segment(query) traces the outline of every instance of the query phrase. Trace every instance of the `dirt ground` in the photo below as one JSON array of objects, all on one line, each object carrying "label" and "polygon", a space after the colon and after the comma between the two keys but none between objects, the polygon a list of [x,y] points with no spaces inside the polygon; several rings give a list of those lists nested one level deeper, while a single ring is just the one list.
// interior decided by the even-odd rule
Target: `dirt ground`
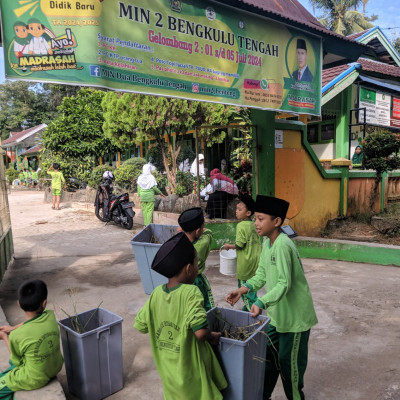
[{"label": "dirt ground", "polygon": [[[79,312],[96,307],[102,302],[102,307],[122,316],[124,389],[108,398],[116,400],[128,399],[159,400],[163,399],[161,383],[153,362],[148,338],[132,328],[135,315],[148,297],[143,291],[139,274],[129,241],[134,233],[111,224],[105,226],[89,211],[67,207],[59,211],[51,210],[50,205],[43,203],[43,193],[30,191],[13,191],[9,197],[16,258],[14,265],[8,270],[0,287],[0,302],[9,322],[13,325],[24,318],[16,303],[16,289],[25,278],[37,278],[45,280],[49,288],[49,307],[55,310],[58,319],[64,318],[61,307],[72,314],[74,302]],[[311,331],[308,367],[305,378],[305,392],[307,400],[400,400],[400,269],[396,267],[321,260],[304,259],[303,264],[313,297],[319,322]],[[229,307],[223,300],[226,293],[236,285],[235,279],[219,274],[219,254],[215,252],[210,256],[206,273],[211,283],[216,303],[221,306]],[[64,368],[58,376],[69,399],[75,399],[68,391]],[[285,400],[280,382],[273,395],[273,400]],[[136,230],[143,228],[135,225]]]}]

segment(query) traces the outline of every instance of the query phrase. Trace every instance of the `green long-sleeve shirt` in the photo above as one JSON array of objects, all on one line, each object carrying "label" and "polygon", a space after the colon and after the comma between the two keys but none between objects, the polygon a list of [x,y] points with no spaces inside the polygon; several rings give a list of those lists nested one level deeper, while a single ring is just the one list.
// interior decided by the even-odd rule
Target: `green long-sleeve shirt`
[{"label": "green long-sleeve shirt", "polygon": [[269,238],[265,241],[261,255],[259,265],[255,276],[247,281],[245,285],[252,291],[258,291],[266,284],[266,295],[258,298],[255,304],[262,308],[267,308],[267,313],[271,319],[271,324],[276,327],[277,331],[282,333],[289,332],[300,332],[307,331],[318,322],[314,308],[311,293],[304,272],[298,251],[290,238],[285,234],[281,233],[271,247]]},{"label": "green long-sleeve shirt", "polygon": [[154,202],[155,200],[155,194],[157,194],[161,195],[162,193],[158,188],[157,186],[154,186],[150,189],[143,189],[138,186],[138,194],[140,198],[141,202]]},{"label": "green long-sleeve shirt", "polygon": [[213,236],[212,231],[208,229],[205,229],[202,234],[201,237],[193,242],[193,246],[194,246],[197,252],[198,258],[198,266],[199,274],[204,272],[204,271],[206,267],[206,261],[211,249],[211,245]]}]

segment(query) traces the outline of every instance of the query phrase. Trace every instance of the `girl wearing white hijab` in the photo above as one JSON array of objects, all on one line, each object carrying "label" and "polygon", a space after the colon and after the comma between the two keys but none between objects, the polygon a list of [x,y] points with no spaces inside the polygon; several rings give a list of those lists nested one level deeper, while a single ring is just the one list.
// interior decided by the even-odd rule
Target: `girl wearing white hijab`
[{"label": "girl wearing white hijab", "polygon": [[145,226],[152,223],[152,219],[153,215],[155,199],[155,194],[159,194],[162,195],[162,192],[158,189],[156,180],[151,171],[152,169],[150,164],[145,164],[142,170],[142,174],[138,176],[137,184],[138,194],[140,198],[141,202],[141,207]]},{"label": "girl wearing white hijab", "polygon": [[199,175],[199,176],[204,178],[205,177],[204,164],[204,155],[202,154],[198,154],[199,166],[199,171],[197,171],[197,163],[196,158],[193,162],[191,166],[190,171],[193,176],[195,176]]}]

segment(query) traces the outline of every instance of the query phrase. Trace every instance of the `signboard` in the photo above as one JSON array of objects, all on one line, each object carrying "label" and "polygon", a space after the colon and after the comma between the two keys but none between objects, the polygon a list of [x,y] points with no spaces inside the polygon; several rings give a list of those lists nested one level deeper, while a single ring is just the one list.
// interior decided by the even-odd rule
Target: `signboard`
[{"label": "signboard", "polygon": [[256,15],[242,12],[220,4],[203,1],[157,0],[79,0],[2,0],[1,5],[6,72],[7,77],[27,80],[104,87],[117,90],[176,97],[274,110],[320,115],[321,101],[321,39]]},{"label": "signboard", "polygon": [[398,98],[393,97],[392,100],[392,111],[390,120],[390,124],[393,128],[394,127],[400,128],[400,99]]},{"label": "signboard", "polygon": [[275,130],[275,148],[283,148],[283,131],[281,130]]},{"label": "signboard", "polygon": [[[387,94],[382,93],[362,87],[360,89],[360,108],[365,107],[366,109],[366,123],[372,125],[386,126],[390,126],[391,116],[391,96]],[[360,113],[360,122],[364,122],[363,119],[363,113]]]}]

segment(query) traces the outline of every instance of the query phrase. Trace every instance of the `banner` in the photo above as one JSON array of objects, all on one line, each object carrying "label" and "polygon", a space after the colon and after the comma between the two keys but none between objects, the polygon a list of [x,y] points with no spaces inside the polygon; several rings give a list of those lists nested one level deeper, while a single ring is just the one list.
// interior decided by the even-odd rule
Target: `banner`
[{"label": "banner", "polygon": [[175,97],[273,110],[320,115],[321,103],[321,39],[273,21],[223,5],[202,1],[156,0],[141,1],[136,0],[2,0],[1,5],[6,72],[8,78],[110,88],[117,90]]}]

